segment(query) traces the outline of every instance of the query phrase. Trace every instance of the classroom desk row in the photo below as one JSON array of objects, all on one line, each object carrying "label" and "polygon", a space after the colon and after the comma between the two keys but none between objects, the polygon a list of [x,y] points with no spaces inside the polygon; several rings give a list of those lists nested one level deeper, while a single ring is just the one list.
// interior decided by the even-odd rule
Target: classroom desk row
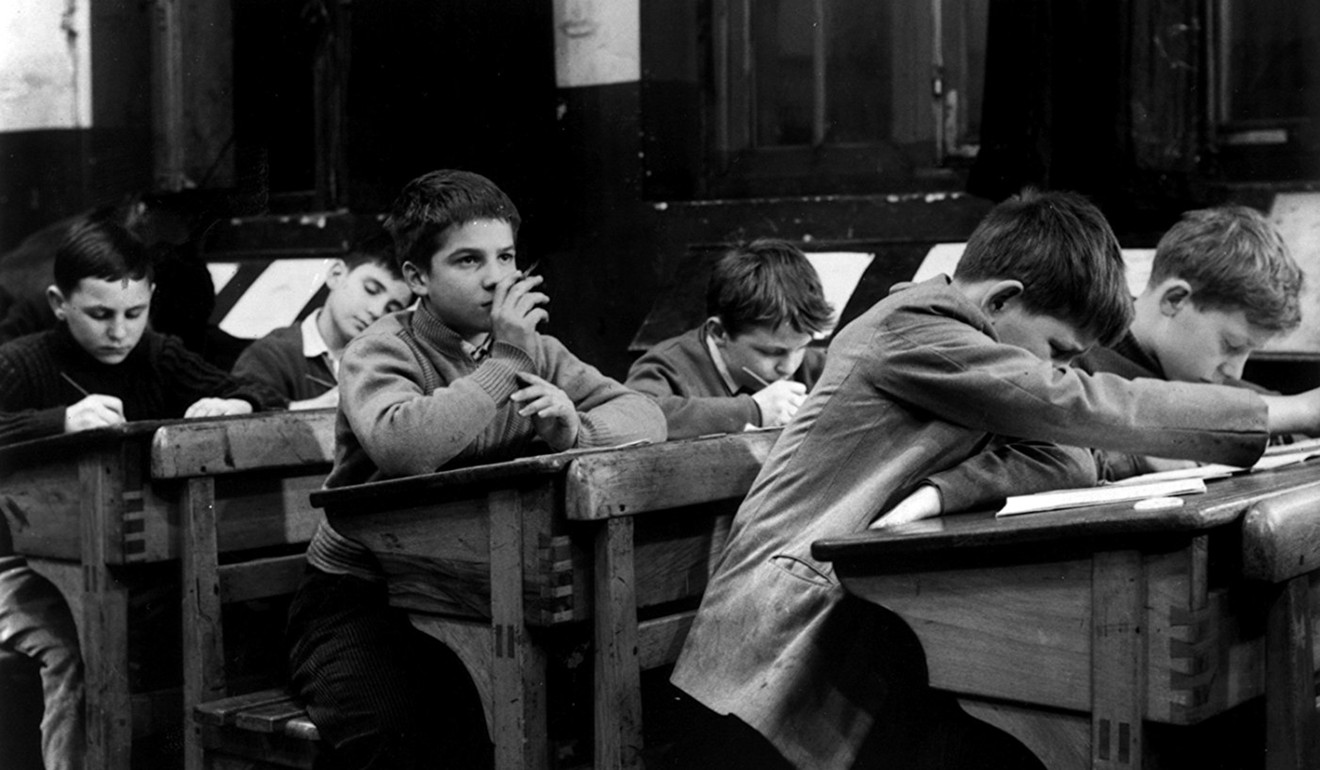
[{"label": "classroom desk row", "polygon": [[[563,650],[591,650],[594,765],[605,768],[641,766],[640,671],[675,660],[731,517],[779,433],[768,431],[618,449],[559,453],[331,490],[320,490],[333,450],[333,412],[305,412],[200,421],[136,424],[0,449],[0,503],[18,548],[65,591],[75,612],[87,661],[90,768],[128,768],[134,739],[166,708],[178,723],[180,695],[160,701],[130,690],[128,631],[130,594],[177,560],[185,575],[183,704],[224,696],[219,618],[221,600],[260,596],[264,576],[300,568],[298,557],[275,559],[236,583],[221,581],[235,562],[221,557],[307,543],[323,510],[339,530],[370,545],[387,572],[392,603],[408,612],[414,626],[455,649],[481,693],[500,768],[556,766],[546,726],[556,697],[547,670]],[[912,626],[925,648],[933,686],[958,694],[970,712],[1021,737],[1051,767],[1137,767],[1168,746],[1146,740],[1144,725],[1194,725],[1266,691],[1262,561],[1283,570],[1320,567],[1320,536],[1297,537],[1320,508],[1320,465],[1313,463],[1215,482],[1181,508],[1150,511],[1111,506],[996,520],[990,514],[970,514],[817,543],[817,557],[832,560],[845,589],[887,607]],[[1283,524],[1252,526],[1253,514],[1285,498]],[[1294,666],[1293,679],[1318,668],[1307,638],[1307,660]],[[1302,605],[1320,595],[1303,580]]]},{"label": "classroom desk row", "polygon": [[[333,411],[284,412],[200,421],[140,422],[12,445],[0,450],[0,504],[17,551],[64,592],[77,622],[85,665],[88,714],[88,768],[129,768],[134,737],[153,733],[184,720],[184,704],[207,697],[206,682],[223,662],[219,633],[220,609],[218,552],[262,554],[244,565],[256,568],[239,576],[246,586],[230,587],[231,598],[257,598],[273,573],[303,569],[300,547],[309,541],[321,514],[308,504],[309,492],[320,486],[333,460]],[[130,651],[130,618],[142,595],[159,596],[164,584],[181,585],[174,563],[186,573],[212,575],[211,587],[184,580],[181,626]],[[183,685],[135,693],[129,683],[133,667]],[[154,671],[174,659],[184,671]],[[208,550],[196,546],[208,538],[219,541]],[[209,560],[209,569],[200,569],[196,559]]]}]

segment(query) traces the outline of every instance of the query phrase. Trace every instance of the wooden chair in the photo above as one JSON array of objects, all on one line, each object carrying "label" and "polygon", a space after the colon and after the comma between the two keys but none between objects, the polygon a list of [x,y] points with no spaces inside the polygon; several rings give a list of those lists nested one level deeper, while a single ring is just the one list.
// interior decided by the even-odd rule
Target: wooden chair
[{"label": "wooden chair", "polygon": [[190,770],[206,767],[311,767],[318,735],[303,711],[281,688],[234,695],[226,675],[222,609],[226,605],[292,594],[305,567],[305,548],[321,515],[308,502],[309,491],[320,487],[333,458],[333,411],[274,413],[244,420],[178,423],[159,429],[152,443],[151,475],[164,490],[172,483],[180,513],[183,604],[185,766]]},{"label": "wooden chair", "polygon": [[1320,765],[1320,745],[1315,678],[1317,667],[1312,610],[1313,583],[1320,579],[1320,507],[1312,490],[1302,490],[1258,503],[1242,519],[1243,576],[1265,582],[1268,599],[1265,640],[1266,770],[1312,770]]}]

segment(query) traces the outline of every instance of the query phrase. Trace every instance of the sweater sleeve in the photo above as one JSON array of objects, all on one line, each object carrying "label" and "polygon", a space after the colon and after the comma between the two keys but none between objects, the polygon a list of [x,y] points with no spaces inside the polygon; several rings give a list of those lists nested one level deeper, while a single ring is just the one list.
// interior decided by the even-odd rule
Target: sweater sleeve
[{"label": "sweater sleeve", "polygon": [[490,355],[472,372],[428,391],[414,351],[398,334],[373,334],[356,337],[346,349],[340,363],[340,410],[357,440],[383,476],[392,477],[429,473],[451,461],[481,437],[496,417],[498,409],[517,388],[516,372],[532,370],[532,360],[519,348],[499,342],[493,343]]},{"label": "sweater sleeve", "polygon": [[9,355],[0,355],[0,446],[63,433],[66,407],[62,405],[42,408],[37,407],[45,401],[35,392],[41,387],[30,371],[26,372],[20,362]]},{"label": "sweater sleeve", "polygon": [[1266,403],[1257,394],[1237,387],[1127,379],[1107,374],[1088,375],[1071,368],[1055,367],[1023,349],[998,342],[964,324],[952,324],[936,316],[923,317],[921,313],[901,313],[879,327],[876,333],[884,337],[870,349],[884,351],[865,362],[876,385],[899,399],[949,421],[997,435],[1174,458],[1251,465],[1262,454],[1268,439]]},{"label": "sweater sleeve", "polygon": [[665,417],[669,439],[679,439],[711,434],[741,432],[748,423],[759,426],[761,422],[760,410],[751,395],[723,396],[700,396],[691,394],[691,383],[686,382],[682,373],[666,358],[651,351],[637,360],[630,369],[625,383],[628,387],[651,398],[659,407]]},{"label": "sweater sleeve", "polygon": [[266,385],[252,380],[242,379],[220,369],[189,350],[175,337],[160,335],[154,357],[157,371],[184,408],[202,398],[242,399],[250,403],[254,411],[281,408],[288,403],[278,392]]},{"label": "sweater sleeve", "polygon": [[294,400],[296,396],[293,386],[293,379],[299,375],[291,370],[287,357],[268,334],[267,336],[256,340],[246,347],[235,362],[230,374],[241,380],[255,381],[267,386],[280,395],[280,407],[287,407],[289,401]]},{"label": "sweater sleeve", "polygon": [[577,447],[606,447],[636,441],[660,442],[666,440],[666,421],[661,409],[650,399],[601,374],[598,370],[575,357],[554,337],[542,336],[542,353],[546,359],[549,380],[564,391],[577,407],[581,420]]}]

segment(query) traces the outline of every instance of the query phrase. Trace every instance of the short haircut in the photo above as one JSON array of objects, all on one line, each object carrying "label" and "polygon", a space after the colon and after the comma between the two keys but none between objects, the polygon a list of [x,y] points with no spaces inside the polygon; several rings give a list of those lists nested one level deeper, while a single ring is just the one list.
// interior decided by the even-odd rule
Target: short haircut
[{"label": "short haircut", "polygon": [[409,262],[429,270],[429,258],[444,247],[448,229],[482,219],[507,221],[516,237],[520,223],[518,211],[507,195],[490,180],[478,174],[459,170],[443,169],[427,173],[406,184],[394,202],[384,225],[394,239],[396,258],[400,265]]},{"label": "short haircut", "polygon": [[1292,257],[1280,234],[1259,212],[1247,207],[1231,205],[1187,212],[1159,241],[1153,263],[1149,286],[1153,286],[1169,278],[1180,278],[1192,286],[1192,302],[1197,308],[1232,312],[1242,310],[1250,324],[1277,332],[1296,329],[1302,323],[1299,296],[1303,282],[1303,273]]},{"label": "short haircut", "polygon": [[84,278],[94,278],[108,281],[125,280],[143,280],[154,281],[153,261],[146,246],[122,224],[107,212],[97,212],[75,222],[55,252],[53,267],[55,285],[67,298]]},{"label": "short haircut", "polygon": [[368,232],[356,238],[342,259],[350,272],[362,264],[373,263],[388,271],[395,279],[402,280],[403,276],[400,264],[395,255],[395,247],[392,237],[383,227],[375,226]]},{"label": "short haircut", "polygon": [[1120,339],[1126,332],[1133,316],[1132,298],[1126,282],[1124,262],[1118,240],[1100,210],[1076,193],[1056,191],[1041,192],[1030,188],[994,207],[972,232],[954,275],[964,281],[1017,280],[1024,286],[1021,298],[1025,310],[1062,320],[1106,345]]},{"label": "short haircut", "polygon": [[766,238],[733,247],[720,258],[713,268],[707,291],[707,315],[719,318],[727,333],[733,337],[753,326],[765,326],[776,329],[785,324],[800,333],[816,334],[827,330],[831,324],[833,309],[824,296],[818,274],[801,250],[791,243],[777,239]]}]

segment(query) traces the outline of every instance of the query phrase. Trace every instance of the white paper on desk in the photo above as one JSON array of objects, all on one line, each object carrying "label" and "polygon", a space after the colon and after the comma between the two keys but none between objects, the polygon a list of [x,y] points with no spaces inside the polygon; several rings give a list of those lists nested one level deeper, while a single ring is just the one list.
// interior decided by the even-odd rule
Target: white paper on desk
[{"label": "white paper on desk", "polygon": [[1208,464],[1173,470],[1144,474],[1110,483],[1108,486],[1128,486],[1132,485],[1191,478],[1208,479],[1222,478],[1238,473],[1263,471],[1302,462],[1313,457],[1320,456],[1320,440],[1307,440],[1293,444],[1270,447],[1260,459],[1250,468],[1220,464]]},{"label": "white paper on desk", "polygon": [[1006,498],[1005,506],[996,513],[997,517],[1028,513],[1068,509],[1110,503],[1117,503],[1159,497],[1204,493],[1206,489],[1204,480],[1199,478],[1190,478],[1139,484],[1115,485],[1060,490]]}]

